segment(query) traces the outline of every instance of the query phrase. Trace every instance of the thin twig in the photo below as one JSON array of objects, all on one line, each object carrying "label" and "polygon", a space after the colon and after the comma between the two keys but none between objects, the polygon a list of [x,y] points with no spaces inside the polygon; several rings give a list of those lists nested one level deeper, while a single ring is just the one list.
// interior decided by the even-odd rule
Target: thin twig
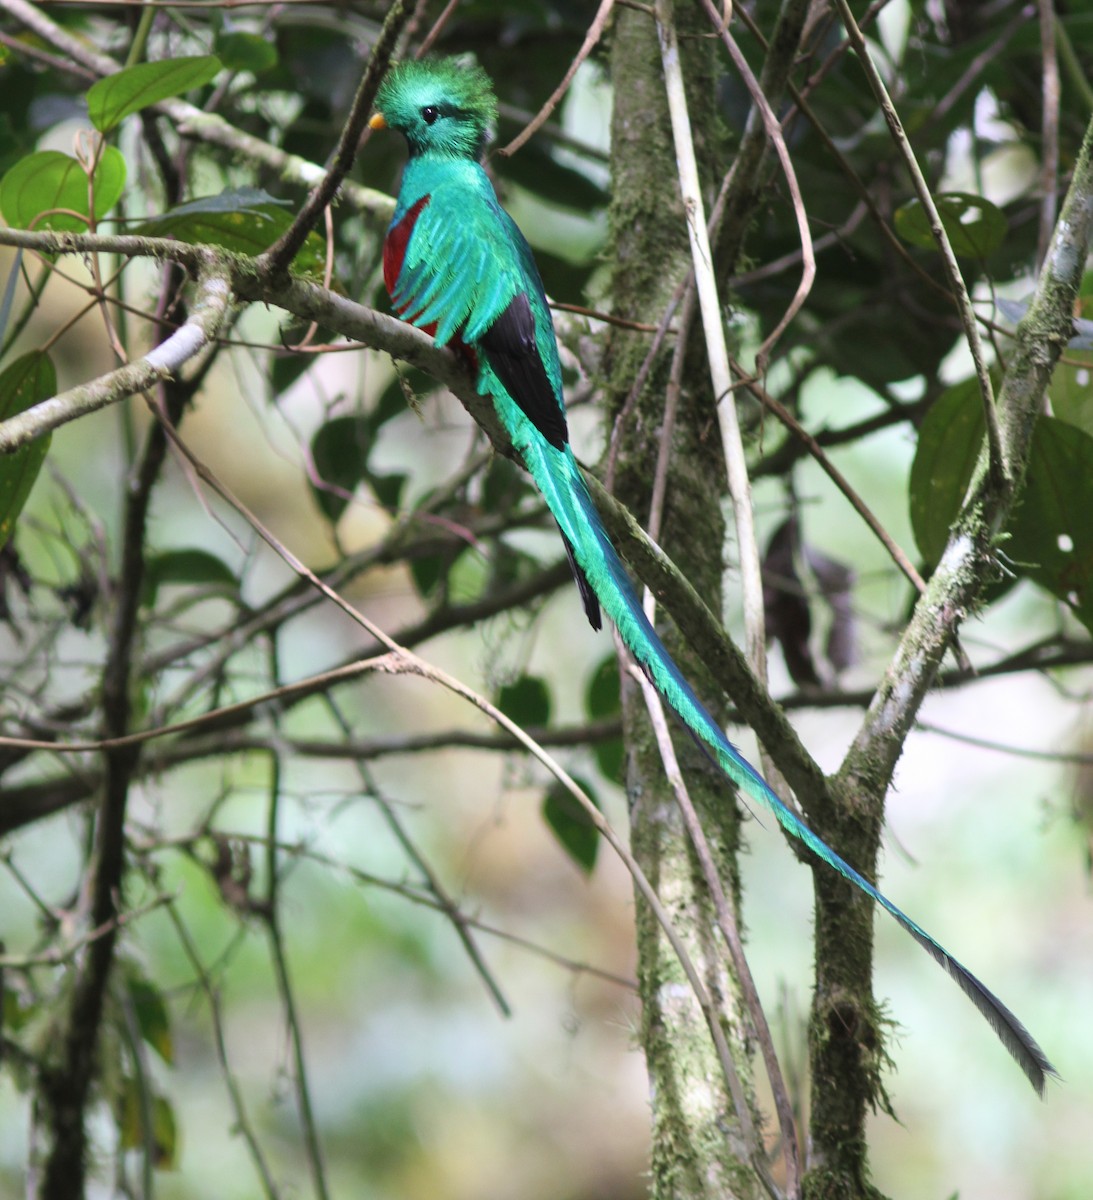
[{"label": "thin twig", "polygon": [[172,903],[167,910],[185,954],[192,966],[208,1003],[216,1055],[227,1089],[232,1109],[233,1125],[243,1135],[268,1200],[279,1200],[280,1193],[247,1112],[242,1092],[229,1062],[219,997],[201,959],[198,949],[175,907]]},{"label": "thin twig", "polygon": [[931,734],[977,748],[1029,760],[1048,762],[1062,765],[1093,766],[1093,753],[1073,751],[1039,750],[1034,748],[1017,746],[976,735],[968,734],[945,728],[926,721],[916,720],[914,726],[915,731]]},{"label": "thin twig", "polygon": [[0,453],[7,453],[62,424],[104,407],[124,397],[146,389],[175,373],[215,338],[227,311],[230,295],[229,280],[213,265],[208,265],[199,277],[197,297],[186,323],[142,357],[126,365],[33,406],[0,423]]},{"label": "thin twig", "polygon": [[[511,1017],[512,1010],[500,986],[485,960],[470,931],[467,919],[441,882],[438,872],[434,870],[425,855],[414,842],[392,805],[384,795],[362,756],[355,759],[359,775],[370,796],[379,808],[392,832],[410,861],[421,873],[429,890],[436,900],[438,910],[447,915],[472,965],[484,984],[499,1013],[504,1017]],[[351,734],[351,726],[329,692],[324,694],[326,705],[343,734],[347,739]]]},{"label": "thin twig", "polygon": [[[281,786],[281,754],[275,750],[271,754],[271,771],[267,820],[266,859],[266,901],[262,915],[268,933],[276,985],[284,1012],[292,1054],[294,1088],[302,1129],[307,1161],[318,1200],[330,1200],[321,1145],[311,1101],[301,1025],[280,925],[280,874],[277,856],[277,834]],[[276,643],[271,640],[272,676],[278,678]]]},{"label": "thin twig", "polygon": [[957,304],[959,315],[973,360],[981,397],[986,428],[990,471],[999,485],[1006,486],[1012,483],[1011,464],[1006,460],[989,370],[984,353],[976,316],[953,249],[931,193],[902,124],[847,0],[834,0],[872,91],[882,111],[893,141],[911,177],[916,194],[926,214]]},{"label": "thin twig", "polygon": [[621,859],[665,934],[700,1005],[728,1086],[735,1069],[717,1009],[670,917],[645,874],[625,843],[585,792],[554,758],[530,738],[523,729],[483,697],[449,674],[427,662],[395,642],[386,632],[326,585],[299,559],[281,543],[247,507],[192,453],[175,430],[168,427],[165,431],[192,463],[205,482],[239,513],[287,565],[387,648],[383,668],[393,674],[418,676],[442,687],[473,705],[517,739],[566,789],[582,808],[590,821]]},{"label": "thin twig", "polygon": [[920,594],[925,591],[925,581],[905,553],[842,473],[838,469],[813,436],[808,432],[785,406],[762,387],[755,378],[734,362],[734,369],[740,377],[741,384],[805,445],[809,453],[835,484],[883,545],[897,566]]},{"label": "thin twig", "polygon": [[436,19],[432,27],[415,53],[415,59],[419,59],[428,54],[440,36],[448,21],[461,0],[449,0]]},{"label": "thin twig", "polygon": [[[734,975],[743,995],[748,1012],[752,1020],[771,1088],[783,1141],[783,1155],[786,1171],[786,1194],[793,1200],[800,1196],[801,1162],[793,1114],[761,1000],[747,961],[733,909],[727,898],[705,833],[691,800],[677,760],[660,698],[654,687],[640,670],[632,666],[631,674],[641,687],[668,782],[673,792],[715,909],[717,921],[733,964]],[[770,1174],[763,1145],[752,1122],[750,1107],[742,1091],[738,1078],[734,1076],[730,1083],[734,1104],[752,1164],[771,1197],[778,1198],[782,1194]]]},{"label": "thin twig", "polygon": [[1093,88],[1077,55],[1072,41],[1063,22],[1055,22],[1055,32],[1058,54],[1069,81],[1081,98],[1088,115],[1093,115]]},{"label": "thin twig", "polygon": [[331,203],[351,168],[380,84],[389,66],[393,50],[409,14],[405,0],[395,0],[388,11],[379,35],[372,48],[368,62],[341,133],[330,168],[310,194],[284,234],[258,258],[259,269],[274,278],[287,270],[322,213]]},{"label": "thin twig", "polygon": [[[788,1195],[794,1200],[800,1195],[800,1158],[792,1110],[765,1015],[743,949],[733,909],[729,905],[702,826],[695,811],[671,741],[660,695],[644,674],[631,664],[630,671],[640,685],[668,782],[673,791],[709,891],[743,997],[757,1035],[781,1129]],[[648,521],[649,536],[656,541],[660,537],[671,453],[672,435],[681,395],[686,343],[696,304],[696,290],[693,285],[687,288],[679,323],[679,335],[671,364]],[[765,1160],[763,1146],[754,1129],[749,1106],[736,1079],[732,1095],[745,1140],[750,1146],[750,1159],[771,1196],[779,1195]],[[648,587],[644,590],[643,605],[649,622],[655,621],[656,601]]]},{"label": "thin twig", "polygon": [[1040,209],[1037,258],[1037,264],[1043,263],[1055,224],[1057,205],[1056,193],[1059,164],[1059,124],[1060,90],[1059,67],[1056,51],[1056,23],[1053,0],[1038,0],[1041,47],[1041,140]]},{"label": "thin twig", "polygon": [[797,223],[802,265],[802,275],[795,293],[786,311],[756,352],[756,374],[763,373],[773,347],[805,302],[814,282],[816,270],[815,256],[804,202],[780,124],[747,62],[711,0],[702,0],[704,8],[721,37],[737,70],[744,82],[760,116],[767,135],[776,152],[789,190]]},{"label": "thin twig", "polygon": [[[388,891],[417,905],[447,916],[445,908],[431,891],[407,883],[378,876],[301,842],[289,842],[282,840],[277,844],[280,852],[287,856],[304,859],[316,865],[343,873],[355,883]],[[459,912],[461,923],[484,934],[509,943],[577,975],[586,974],[634,993],[638,990],[636,980],[569,957],[522,936],[489,923],[469,913]],[[190,851],[196,841],[190,834],[175,838],[164,838],[141,845],[141,851],[150,853],[158,849],[177,847]],[[258,846],[264,845],[265,836],[237,830],[227,835],[231,841]]]},{"label": "thin twig", "polygon": [[569,87],[577,71],[601,38],[613,8],[614,0],[601,0],[598,10],[587,30],[582,44],[560,83],[539,111],[518,136],[496,152],[501,156],[508,157],[516,153],[541,127],[549,118]]},{"label": "thin twig", "polygon": [[672,0],[657,0],[657,27],[681,190],[707,347],[707,355],[725,457],[728,483],[736,524],[748,657],[760,681],[766,678],[766,656],[760,556],[752,512],[750,483],[736,409],[717,282],[714,269],[684,87],[678,43],[672,17]]},{"label": "thin twig", "polygon": [[[170,98],[152,107],[168,117],[179,133],[221,148],[275,172],[278,178],[291,185],[312,188],[318,185],[325,175],[324,168],[297,155],[287,153],[260,137],[245,133],[215,114],[206,112],[178,98]],[[75,63],[99,76],[109,76],[117,73],[122,67],[115,59],[96,50],[93,45],[54,22],[37,7],[26,0],[0,0],[0,9],[5,11]],[[394,198],[346,179],[341,188],[342,200],[361,212],[370,212],[388,219],[394,210]]]}]

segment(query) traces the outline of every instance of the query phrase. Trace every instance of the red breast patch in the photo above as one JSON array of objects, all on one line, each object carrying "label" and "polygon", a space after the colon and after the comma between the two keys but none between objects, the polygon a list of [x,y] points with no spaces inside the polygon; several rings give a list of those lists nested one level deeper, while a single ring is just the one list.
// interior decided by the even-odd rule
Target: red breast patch
[{"label": "red breast patch", "polygon": [[383,267],[384,281],[389,295],[393,296],[405,257],[406,249],[418,217],[432,197],[427,194],[420,199],[406,212],[398,223],[390,228],[385,239],[383,251]]}]

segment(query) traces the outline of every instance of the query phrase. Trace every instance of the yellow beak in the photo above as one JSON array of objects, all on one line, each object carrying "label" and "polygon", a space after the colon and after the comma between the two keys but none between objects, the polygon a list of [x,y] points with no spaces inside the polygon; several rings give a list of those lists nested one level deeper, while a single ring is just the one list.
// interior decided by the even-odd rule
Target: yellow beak
[{"label": "yellow beak", "polygon": [[373,114],[368,123],[370,128],[374,130],[379,130],[388,128],[387,122],[382,112],[377,111]]}]

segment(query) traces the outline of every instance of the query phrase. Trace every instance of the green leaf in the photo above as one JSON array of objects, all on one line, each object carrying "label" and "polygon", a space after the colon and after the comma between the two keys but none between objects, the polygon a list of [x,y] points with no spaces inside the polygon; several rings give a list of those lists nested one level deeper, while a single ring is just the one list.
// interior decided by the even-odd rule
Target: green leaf
[{"label": "green leaf", "polygon": [[377,430],[385,423],[404,414],[417,397],[427,395],[436,389],[438,385],[434,379],[418,369],[404,364],[397,364],[398,375],[385,387],[370,416],[373,430]]},{"label": "green leaf", "polygon": [[128,994],[142,1039],[158,1053],[165,1063],[173,1065],[173,1043],[167,1009],[162,994],[145,979],[134,973],[127,982]]},{"label": "green leaf", "polygon": [[[997,206],[980,196],[962,192],[936,194],[934,201],[953,250],[957,255],[985,259],[1002,245],[1006,238],[1009,225],[1005,215]],[[897,209],[894,220],[897,232],[910,244],[927,249],[936,248],[928,215],[917,198]]]},{"label": "green leaf", "polygon": [[618,661],[616,655],[612,654],[602,659],[593,672],[588,684],[585,695],[585,709],[588,716],[593,719],[607,718],[621,712],[620,682]]},{"label": "green leaf", "polygon": [[[152,1095],[149,1100],[152,1123],[153,1162],[157,1169],[173,1169],[177,1164],[178,1145],[177,1125],[172,1105],[164,1096]],[[127,1078],[123,1081],[118,1102],[118,1121],[121,1145],[128,1150],[142,1150],[145,1143],[142,1097],[140,1087],[135,1079]]]},{"label": "green leaf", "polygon": [[1075,325],[1079,346],[1075,346],[1073,338],[1066,351],[1066,361],[1057,362],[1050,381],[1048,393],[1054,415],[1093,435],[1093,344],[1088,337],[1093,324],[1093,272],[1087,272],[1082,279]]},{"label": "green leaf", "polygon": [[145,606],[152,606],[156,601],[160,587],[164,585],[196,585],[226,590],[234,595],[238,590],[238,581],[236,576],[224,562],[209,552],[198,548],[180,548],[166,551],[150,556],[147,561],[141,600]]},{"label": "green leaf", "polygon": [[1087,352],[1067,352],[1067,362],[1061,361],[1057,363],[1051,378],[1048,392],[1053,412],[1056,417],[1093,435],[1093,354]]},{"label": "green leaf", "polygon": [[[608,718],[621,712],[620,680],[617,657],[612,654],[604,658],[594,670],[585,693],[585,711],[592,720]],[[625,750],[622,739],[617,736],[593,745],[593,753],[599,768],[606,779],[613,781],[621,781]]]},{"label": "green leaf", "polygon": [[1012,568],[1037,582],[1070,607],[1086,628],[1093,632],[1093,506],[1093,436],[1056,418],[1040,417],[1033,433],[1026,487],[1021,502],[1010,523],[1010,539],[1003,547]]},{"label": "green leaf", "polygon": [[488,512],[500,512],[513,510],[529,488],[527,473],[521,470],[509,459],[497,455],[490,463],[483,478],[482,489],[482,504]]},{"label": "green leaf", "polygon": [[[205,243],[219,246],[234,252],[254,256],[268,249],[291,224],[293,214],[284,210],[286,202],[276,200],[260,189],[227,189],[216,195],[197,199],[175,208],[140,225],[134,232],[146,236],[167,237],[193,244]],[[299,273],[321,276],[325,265],[325,241],[312,231],[294,260],[293,269]]]},{"label": "green leaf", "polygon": [[377,501],[383,507],[393,512],[399,509],[402,490],[408,479],[406,474],[397,472],[383,475],[369,473],[368,480]]},{"label": "green leaf", "polygon": [[323,488],[312,483],[312,491],[319,506],[331,523],[335,523],[345,510],[356,485],[364,479],[366,458],[371,444],[370,426],[366,418],[354,415],[333,418],[317,431],[311,442],[311,456],[319,479],[329,487]]},{"label": "green leaf", "polygon": [[227,188],[216,194],[198,198],[176,206],[158,218],[152,218],[151,223],[175,221],[193,216],[242,212],[247,213],[259,212],[268,207],[287,209],[291,207],[290,201],[275,197],[261,188],[245,186],[238,188]]},{"label": "green leaf", "polygon": [[154,1096],[152,1107],[154,1150],[155,1154],[154,1165],[158,1170],[172,1170],[178,1166],[178,1141],[177,1124],[173,1107],[168,1099],[162,1096]]},{"label": "green leaf", "polygon": [[[89,189],[94,191],[94,218],[99,221],[113,208],[124,191],[127,173],[125,159],[115,147],[105,146],[102,150],[89,187],[88,176],[78,159],[58,151],[39,151],[22,159],[9,169],[0,183],[0,210],[11,227],[86,232],[90,212]],[[57,209],[71,210],[63,213],[51,211]]]},{"label": "green leaf", "polygon": [[[547,793],[541,809],[543,817],[563,848],[585,874],[590,875],[594,867],[599,847],[599,833],[582,807],[567,789],[559,783],[555,783]],[[575,776],[574,780],[589,797],[597,808],[601,807],[595,794],[587,782]]]},{"label": "green leaf", "polygon": [[514,722],[522,727],[545,726],[549,723],[552,707],[550,691],[545,679],[535,676],[525,675],[499,689],[496,706]]},{"label": "green leaf", "polygon": [[154,62],[139,63],[99,80],[87,92],[88,114],[95,127],[104,133],[113,129],[128,116],[170,97],[176,96],[206,84],[222,69],[221,61],[212,55],[175,58]]},{"label": "green leaf", "polygon": [[246,32],[233,32],[219,35],[216,40],[217,55],[225,68],[234,71],[247,70],[257,75],[276,66],[279,60],[276,46],[259,35]]},{"label": "green leaf", "polygon": [[25,998],[11,987],[4,987],[0,992],[0,1027],[9,1033],[15,1033],[25,1027],[38,1011],[38,1006]]},{"label": "green leaf", "polygon": [[433,594],[442,579],[446,577],[450,562],[448,558],[439,554],[433,554],[411,559],[409,565],[410,575],[416,589],[421,597],[427,599]]},{"label": "green leaf", "polygon": [[928,567],[936,566],[946,545],[950,526],[958,513],[983,444],[985,425],[981,400],[977,381],[973,378],[948,388],[930,407],[920,427],[918,443],[910,475],[910,516],[917,545]]},{"label": "green leaf", "polygon": [[[10,537],[16,521],[28,498],[49,448],[51,435],[47,433],[9,455],[0,455],[0,546],[4,545]],[[0,420],[7,419],[56,394],[56,373],[49,356],[44,351],[31,351],[14,362],[0,374]]]},{"label": "green leaf", "polygon": [[[316,363],[317,355],[303,350],[294,352],[286,350],[272,354],[268,370],[271,395],[276,398],[281,395]],[[299,346],[311,327],[311,322],[292,320],[280,328],[278,341],[285,347]],[[339,335],[330,329],[319,326],[311,337],[311,343],[326,344],[336,341]],[[305,245],[305,253],[311,252]]]},{"label": "green leaf", "polygon": [[595,744],[592,749],[598,767],[605,779],[615,783],[623,783],[623,768],[625,760],[625,746],[622,737],[612,737]]}]

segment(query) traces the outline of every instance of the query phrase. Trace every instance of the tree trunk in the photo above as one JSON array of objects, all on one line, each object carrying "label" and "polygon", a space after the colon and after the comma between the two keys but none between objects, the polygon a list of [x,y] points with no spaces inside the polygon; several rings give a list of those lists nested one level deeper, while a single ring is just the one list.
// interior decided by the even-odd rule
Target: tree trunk
[{"label": "tree trunk", "polygon": [[[641,1037],[649,1072],[653,1127],[652,1194],[656,1200],[754,1196],[759,1192],[737,1115],[700,1008],[664,935],[639,895],[637,899],[638,971],[643,1010]],[[620,8],[613,35],[612,74],[615,93],[612,150],[611,258],[615,312],[629,319],[659,322],[676,286],[690,268],[686,229],[678,190],[664,166],[675,161],[655,28],[645,15]],[[751,1073],[748,1025],[710,899],[657,750],[639,687],[624,674],[623,693],[632,848],[676,925],[720,1013],[725,1034],[750,1103]],[[720,607],[724,524],[719,501],[724,491],[723,461],[706,365],[699,349],[684,370],[684,392],[672,439],[673,456],[660,539],[716,612]],[[641,520],[646,518],[660,443],[671,347],[669,343],[632,410],[624,415],[614,490]],[[738,901],[736,863],[739,833],[735,800],[720,771],[686,737],[678,739],[677,752],[731,904]],[[698,153],[707,157],[715,139],[711,104],[713,61],[708,40],[683,39]],[[623,331],[612,335],[604,364],[610,411],[618,416],[649,347],[649,337]],[[701,662],[695,661],[671,629],[662,634],[685,675],[707,700],[718,696]]]}]

